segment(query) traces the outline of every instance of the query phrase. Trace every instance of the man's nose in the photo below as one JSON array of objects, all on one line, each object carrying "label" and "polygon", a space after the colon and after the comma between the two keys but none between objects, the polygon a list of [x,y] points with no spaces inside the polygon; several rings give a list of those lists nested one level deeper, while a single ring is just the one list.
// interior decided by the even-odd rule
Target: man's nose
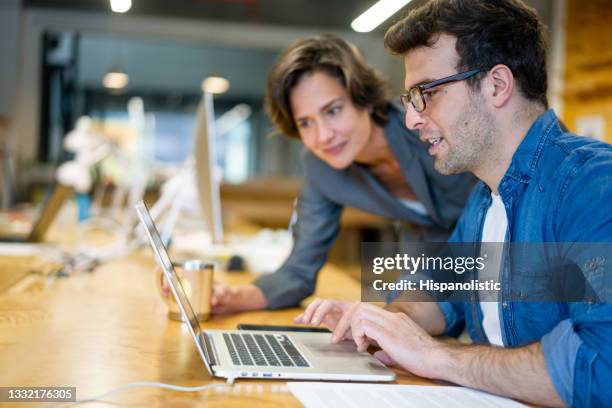
[{"label": "man's nose", "polygon": [[405,117],[405,123],[407,128],[413,130],[417,130],[421,129],[424,125],[424,120],[421,112],[416,111],[416,109],[410,103],[406,110]]}]

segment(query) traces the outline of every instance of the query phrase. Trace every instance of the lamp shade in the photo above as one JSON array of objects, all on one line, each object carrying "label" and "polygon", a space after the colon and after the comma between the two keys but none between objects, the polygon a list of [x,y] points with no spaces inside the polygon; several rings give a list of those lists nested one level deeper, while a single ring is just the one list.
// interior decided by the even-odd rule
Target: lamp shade
[{"label": "lamp shade", "polygon": [[105,88],[117,90],[118,89],[122,89],[126,87],[129,81],[128,74],[122,69],[118,66],[113,66],[105,75],[103,79],[103,84]]}]

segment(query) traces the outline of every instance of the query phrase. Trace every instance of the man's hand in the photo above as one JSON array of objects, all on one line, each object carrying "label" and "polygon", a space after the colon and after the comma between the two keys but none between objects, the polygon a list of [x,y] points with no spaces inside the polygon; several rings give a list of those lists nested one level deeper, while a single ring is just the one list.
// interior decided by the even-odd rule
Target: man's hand
[{"label": "man's hand", "polygon": [[[376,357],[386,365],[396,364],[413,373],[423,377],[440,379],[466,386],[534,403],[558,406],[563,404],[549,376],[540,343],[536,342],[522,347],[511,348],[477,345],[453,345],[437,340],[405,313],[388,311],[374,305],[358,302],[354,303],[317,299],[295,321],[299,323],[316,324],[329,321],[334,329],[333,341],[338,341],[342,338],[353,338],[360,352],[375,344],[383,349],[375,353]],[[422,309],[418,314],[420,318],[424,317]]]},{"label": "man's hand", "polygon": [[428,301],[408,301],[402,301],[400,296],[397,299],[385,306],[385,310],[392,312],[400,312],[408,316],[428,333],[433,336],[443,335],[446,323],[444,316],[436,302]]},{"label": "man's hand", "polygon": [[418,375],[431,378],[433,374],[424,363],[425,359],[429,362],[441,343],[434,339],[409,317],[403,313],[395,313],[387,311],[377,306],[365,303],[340,301],[327,299],[315,299],[304,312],[293,320],[297,323],[316,325],[325,324],[333,330],[332,341],[337,342],[343,339],[354,339],[359,351],[364,351],[371,345],[383,348],[374,355],[386,365],[393,365],[398,364],[404,368]]},{"label": "man's hand", "polygon": [[225,314],[235,312],[251,310],[257,310],[266,308],[268,303],[263,293],[258,287],[252,284],[243,285],[234,287],[215,282],[213,288],[211,299],[212,314]]},{"label": "man's hand", "polygon": [[352,309],[360,302],[352,302],[318,298],[308,305],[303,313],[295,317],[294,322],[316,326],[323,324],[333,330],[332,339],[336,342],[345,339],[350,339],[350,319],[352,315]]},{"label": "man's hand", "polygon": [[445,345],[431,336],[408,316],[402,312],[394,313],[373,305],[359,302],[352,311],[350,325],[352,336],[359,351],[365,351],[371,345],[378,345],[382,350],[375,353],[376,357],[386,365],[392,365],[397,364],[409,371],[422,377],[437,378],[436,368],[439,364],[439,359],[443,357],[442,349]]}]

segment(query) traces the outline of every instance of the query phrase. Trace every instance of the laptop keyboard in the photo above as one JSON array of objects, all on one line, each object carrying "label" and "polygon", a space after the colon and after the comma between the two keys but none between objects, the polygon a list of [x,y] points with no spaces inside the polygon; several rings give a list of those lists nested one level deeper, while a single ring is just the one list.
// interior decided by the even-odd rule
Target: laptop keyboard
[{"label": "laptop keyboard", "polygon": [[223,337],[234,365],[249,365],[279,367],[311,367],[291,341],[286,335],[279,334],[275,335],[269,334],[253,334],[223,333]]}]

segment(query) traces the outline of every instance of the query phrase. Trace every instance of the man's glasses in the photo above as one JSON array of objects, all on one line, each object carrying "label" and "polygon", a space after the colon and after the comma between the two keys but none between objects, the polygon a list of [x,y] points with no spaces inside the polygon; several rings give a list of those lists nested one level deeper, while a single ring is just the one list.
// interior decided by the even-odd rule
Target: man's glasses
[{"label": "man's glasses", "polygon": [[405,93],[400,96],[400,99],[406,111],[411,103],[417,112],[423,112],[426,107],[427,90],[431,89],[440,85],[467,79],[486,70],[482,68],[479,68],[459,73],[436,80],[423,84],[414,86]]}]

